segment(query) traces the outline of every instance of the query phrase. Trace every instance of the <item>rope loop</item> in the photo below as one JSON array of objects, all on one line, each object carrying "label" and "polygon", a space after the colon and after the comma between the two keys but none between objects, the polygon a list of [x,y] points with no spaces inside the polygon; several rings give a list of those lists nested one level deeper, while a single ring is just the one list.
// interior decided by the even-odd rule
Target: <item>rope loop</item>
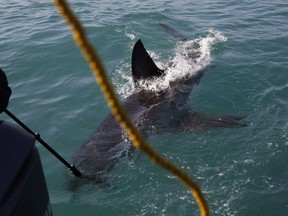
[{"label": "rope loop", "polygon": [[190,189],[199,207],[201,216],[210,216],[208,204],[201,190],[195,181],[183,170],[179,168],[169,161],[163,157],[157,152],[145,141],[143,137],[138,130],[134,125],[122,107],[119,100],[114,92],[113,88],[107,77],[104,67],[99,58],[96,51],[88,40],[85,32],[81,24],[73,13],[68,5],[65,0],[54,0],[55,4],[62,15],[67,22],[70,27],[73,34],[73,38],[81,50],[87,61],[100,87],[115,118],[121,126],[127,133],[134,146],[144,151],[151,161],[172,173],[188,188]]}]

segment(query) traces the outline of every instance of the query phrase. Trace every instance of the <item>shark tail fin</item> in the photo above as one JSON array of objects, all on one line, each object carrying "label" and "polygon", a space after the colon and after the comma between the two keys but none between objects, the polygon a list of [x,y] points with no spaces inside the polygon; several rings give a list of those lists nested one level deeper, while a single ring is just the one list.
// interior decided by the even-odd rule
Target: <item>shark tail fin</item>
[{"label": "shark tail fin", "polygon": [[136,81],[140,79],[146,79],[154,77],[158,77],[162,75],[163,74],[163,70],[159,69],[153,61],[147,52],[141,40],[138,40],[134,46],[132,53],[132,74],[134,81]]},{"label": "shark tail fin", "polygon": [[160,26],[168,33],[177,39],[181,41],[187,41],[187,38],[178,32],[174,29],[163,23],[159,23]]}]

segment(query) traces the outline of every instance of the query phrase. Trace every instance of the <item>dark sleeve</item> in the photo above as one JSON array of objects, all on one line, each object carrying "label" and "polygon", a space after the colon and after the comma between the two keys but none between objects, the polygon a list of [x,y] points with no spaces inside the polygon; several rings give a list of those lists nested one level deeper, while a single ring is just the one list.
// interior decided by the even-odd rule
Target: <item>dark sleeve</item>
[{"label": "dark sleeve", "polygon": [[10,96],[11,94],[11,89],[9,88],[7,78],[5,74],[1,68],[0,69],[0,113],[4,111],[8,105]]}]

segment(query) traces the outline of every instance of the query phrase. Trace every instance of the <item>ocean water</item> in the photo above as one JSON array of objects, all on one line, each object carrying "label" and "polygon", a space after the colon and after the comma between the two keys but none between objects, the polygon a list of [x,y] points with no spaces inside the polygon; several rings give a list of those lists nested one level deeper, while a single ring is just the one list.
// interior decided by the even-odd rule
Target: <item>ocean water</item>
[{"label": "ocean water", "polygon": [[[174,73],[191,71],[188,65],[180,59],[178,54],[185,45],[180,43],[160,27],[158,23],[164,23],[172,27],[189,39],[188,43],[196,42],[202,50],[203,58],[194,67],[213,65],[206,72],[199,85],[192,92],[187,104],[193,109],[211,116],[232,115],[245,116],[246,127],[211,130],[198,133],[174,133],[152,134],[149,138],[149,143],[165,156],[184,169],[196,179],[207,199],[212,215],[237,216],[259,215],[264,216],[288,216],[288,24],[288,3],[284,0],[268,1],[264,0],[238,1],[164,1],[81,1],[70,1],[72,7],[85,26],[90,40],[95,46],[121,99],[132,93],[130,64],[132,47],[138,39],[142,39],[145,46],[159,67],[163,67],[171,60],[177,63]],[[0,8],[0,66],[7,74],[13,92],[8,109],[34,130],[40,133],[43,139],[68,160],[76,149],[85,141],[110,111],[88,66],[74,42],[69,29],[57,11],[52,1],[12,0],[1,1]],[[37,144],[41,157],[54,215],[172,215],[199,215],[199,210],[190,192],[169,173],[153,165],[144,154],[136,150],[131,158],[123,158],[110,173],[111,187],[102,189],[94,185],[86,186],[75,192],[68,191],[66,186],[68,170],[41,146]],[[2,113],[0,118],[14,122]]]}]

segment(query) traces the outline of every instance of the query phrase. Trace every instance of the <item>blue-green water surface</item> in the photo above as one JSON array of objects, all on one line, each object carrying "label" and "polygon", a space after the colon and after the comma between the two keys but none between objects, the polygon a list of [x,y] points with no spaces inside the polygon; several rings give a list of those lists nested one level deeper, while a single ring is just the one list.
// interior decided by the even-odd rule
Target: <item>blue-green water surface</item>
[{"label": "blue-green water surface", "polygon": [[[192,93],[188,103],[193,109],[212,116],[223,115],[239,115],[246,116],[247,127],[240,128],[211,130],[198,133],[173,133],[153,134],[148,141],[160,152],[185,170],[197,180],[207,198],[212,215],[237,216],[284,216],[288,215],[288,33],[288,3],[284,0],[268,1],[264,0],[238,1],[186,1],[152,0],[144,1],[86,1],[70,1],[75,12],[85,26],[91,42],[95,45],[116,90],[123,99],[127,93],[122,89],[129,84],[131,53],[134,43],[141,38],[147,48],[155,57],[160,65],[166,63],[175,56],[177,44],[172,36],[168,34],[159,26],[160,21],[174,28],[190,39],[205,37],[211,30],[219,33],[227,39],[211,45],[211,64],[215,66],[207,71],[200,84]],[[6,71],[13,93],[10,100],[9,109],[28,125],[40,134],[56,150],[68,160],[76,149],[84,142],[100,123],[109,111],[104,99],[87,64],[73,41],[70,31],[51,2],[47,1],[21,0],[1,1],[0,8],[0,66]],[[136,151],[131,158],[123,158],[111,172],[111,187],[103,189],[96,186],[86,186],[75,192],[68,191],[66,187],[68,170],[41,146],[37,144],[40,152],[54,215],[140,215],[199,215],[199,210],[191,193],[170,174],[151,164],[145,155]],[[11,121],[5,115],[1,114],[0,118]]]}]

